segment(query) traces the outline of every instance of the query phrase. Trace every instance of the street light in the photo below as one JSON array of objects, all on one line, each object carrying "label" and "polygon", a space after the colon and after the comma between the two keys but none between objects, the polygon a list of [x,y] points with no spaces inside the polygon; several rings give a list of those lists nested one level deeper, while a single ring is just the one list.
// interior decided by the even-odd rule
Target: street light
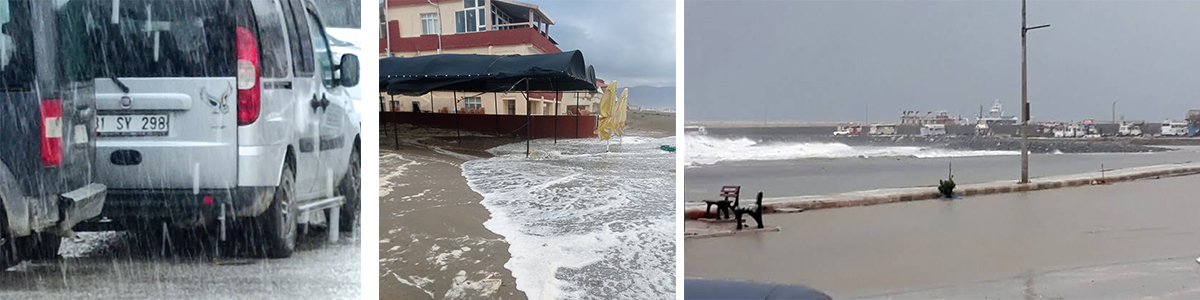
[{"label": "street light", "polygon": [[1114,100],[1112,104],[1112,121],[1115,125],[1117,123],[1116,118],[1115,110],[1116,108],[1117,100]]},{"label": "street light", "polygon": [[1026,52],[1026,36],[1028,31],[1049,27],[1049,24],[1028,27],[1026,21],[1026,0],[1022,0],[1022,4],[1021,19],[1022,23],[1021,38],[1021,45],[1022,49],[1021,56],[1022,106],[1022,128],[1021,155],[1022,161],[1021,178],[1020,183],[1025,184],[1029,183],[1028,174],[1028,142],[1029,128],[1028,124],[1030,117],[1028,98],[1027,69]]}]

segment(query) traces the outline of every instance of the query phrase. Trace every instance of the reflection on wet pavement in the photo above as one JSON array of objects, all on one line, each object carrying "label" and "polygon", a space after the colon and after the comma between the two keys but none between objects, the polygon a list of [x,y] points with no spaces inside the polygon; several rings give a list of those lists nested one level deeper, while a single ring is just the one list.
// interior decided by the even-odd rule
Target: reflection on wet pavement
[{"label": "reflection on wet pavement", "polygon": [[[1023,274],[1170,257],[1185,257],[1200,254],[1200,223],[1195,223],[1195,212],[1200,210],[1200,201],[1195,201],[1195,175],[1104,186],[1092,186],[1025,193],[972,197],[951,201],[932,200],[873,206],[811,211],[798,214],[770,215],[765,222],[783,227],[781,232],[686,241],[686,276],[693,277],[736,278],[811,285],[836,297],[853,297],[969,284],[1001,278],[1012,278]],[[1157,294],[1162,291],[1136,287],[1128,294]],[[1035,278],[1031,286],[1055,285],[1047,281]],[[1030,294],[1046,295],[1037,287]],[[1194,261],[1185,266],[1196,269]]]},{"label": "reflection on wet pavement", "polygon": [[327,243],[322,228],[300,237],[295,255],[284,259],[265,259],[235,254],[229,255],[242,245],[224,245],[222,258],[216,258],[212,241],[185,233],[172,233],[171,244],[163,244],[161,235],[146,233],[116,232],[79,232],[79,239],[65,239],[61,249],[64,259],[25,262],[0,274],[0,298],[9,299],[141,299],[196,298],[219,299],[314,299],[357,299],[360,295],[360,241],[357,230],[352,233],[343,233],[337,243]]}]

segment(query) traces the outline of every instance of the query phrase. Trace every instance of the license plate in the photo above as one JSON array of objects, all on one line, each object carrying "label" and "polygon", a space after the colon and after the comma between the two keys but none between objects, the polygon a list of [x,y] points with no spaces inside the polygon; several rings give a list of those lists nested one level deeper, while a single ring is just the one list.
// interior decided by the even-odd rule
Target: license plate
[{"label": "license plate", "polygon": [[98,135],[106,136],[119,135],[167,135],[169,127],[169,117],[165,114],[135,114],[131,115],[98,115],[96,120],[97,124],[96,128]]}]

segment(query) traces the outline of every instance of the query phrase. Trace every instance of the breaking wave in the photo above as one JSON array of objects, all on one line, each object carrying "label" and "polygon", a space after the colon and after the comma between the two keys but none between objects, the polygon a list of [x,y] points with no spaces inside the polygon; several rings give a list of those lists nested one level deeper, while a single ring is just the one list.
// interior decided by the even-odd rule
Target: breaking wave
[{"label": "breaking wave", "polygon": [[1010,155],[1019,155],[1018,151],[966,150],[959,150],[925,147],[899,146],[850,146],[842,143],[822,142],[765,142],[752,140],[744,137],[735,139],[719,138],[697,133],[685,135],[686,148],[685,165],[690,166],[710,165],[725,161],[763,161],[809,159],[819,158],[828,159],[851,158],[894,157],[929,158]]},{"label": "breaking wave", "polygon": [[549,140],[535,140],[531,148],[534,152],[526,159],[524,144],[511,144],[490,150],[496,157],[466,162],[461,166],[469,186],[485,198],[481,202],[491,213],[491,217],[483,226],[503,236],[509,244],[510,260],[504,265],[515,277],[517,289],[525,292],[529,299],[643,299],[649,295],[664,298],[674,298],[675,292],[675,154],[658,149],[661,144],[674,144],[674,137],[659,139],[628,137],[608,145],[595,139],[559,140],[556,145]]}]

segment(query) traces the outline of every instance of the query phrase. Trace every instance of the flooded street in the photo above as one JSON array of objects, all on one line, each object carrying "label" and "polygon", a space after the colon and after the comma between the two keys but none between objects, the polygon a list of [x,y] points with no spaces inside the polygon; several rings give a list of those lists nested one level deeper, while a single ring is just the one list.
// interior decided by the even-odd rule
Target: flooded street
[{"label": "flooded street", "polygon": [[[766,224],[783,227],[781,232],[686,240],[686,273],[687,277],[734,278],[809,285],[839,298],[858,297],[931,289],[950,294],[918,294],[930,297],[973,298],[1000,294],[996,289],[1023,288],[1024,284],[1013,284],[1010,278],[1042,278],[1069,275],[1097,281],[1120,277],[1121,273],[1079,270],[1040,275],[1047,272],[1148,261],[1165,264],[1127,267],[1128,274],[1149,273],[1126,278],[1121,286],[1131,295],[1164,295],[1196,288],[1196,281],[1171,276],[1188,276],[1200,270],[1193,260],[1200,252],[1200,223],[1195,222],[1200,203],[1193,198],[1195,175],[1118,184],[965,198],[953,201],[932,200],[873,206],[811,211],[797,214],[767,214]],[[1043,280],[1036,284],[1039,288],[1081,290],[1077,297],[1106,294],[1086,294],[1082,287],[1063,288],[1072,281]],[[1148,281],[1175,282],[1179,285],[1139,284]],[[1002,280],[994,285],[980,285],[988,280]],[[1186,271],[1156,272],[1181,268]]]},{"label": "flooded street", "polygon": [[1083,267],[1020,275],[1015,277],[968,284],[873,296],[867,298],[888,299],[952,299],[956,298],[1043,299],[1200,299],[1200,287],[1194,283],[1200,282],[1200,276],[1193,257],[1189,256]]},{"label": "flooded street", "polygon": [[316,230],[300,237],[294,256],[284,259],[264,259],[241,256],[215,258],[211,244],[187,241],[175,236],[167,249],[168,255],[163,256],[161,240],[127,232],[81,232],[79,240],[64,240],[62,247],[63,258],[55,260],[27,261],[0,275],[0,299],[159,299],[182,298],[230,299],[357,299],[360,295],[361,244],[358,232],[342,234],[338,242],[328,244],[323,230]]},{"label": "flooded street", "polygon": [[[722,162],[714,165],[687,168],[685,175],[686,187],[684,195],[687,202],[696,202],[716,196],[717,190],[724,185],[741,185],[745,191],[764,190],[767,198],[793,196],[820,195],[865,190],[936,185],[938,179],[945,179],[948,165],[953,165],[955,180],[960,184],[1011,180],[1019,176],[1020,157],[1016,155],[984,155],[978,156],[917,158],[913,157],[858,157],[833,159],[815,158],[786,160]],[[1174,151],[1150,153],[1099,153],[1035,154],[1030,156],[1030,172],[1032,178],[1100,171],[1102,163],[1106,169],[1124,168],[1186,162],[1200,160],[1200,147],[1188,146]]]}]

